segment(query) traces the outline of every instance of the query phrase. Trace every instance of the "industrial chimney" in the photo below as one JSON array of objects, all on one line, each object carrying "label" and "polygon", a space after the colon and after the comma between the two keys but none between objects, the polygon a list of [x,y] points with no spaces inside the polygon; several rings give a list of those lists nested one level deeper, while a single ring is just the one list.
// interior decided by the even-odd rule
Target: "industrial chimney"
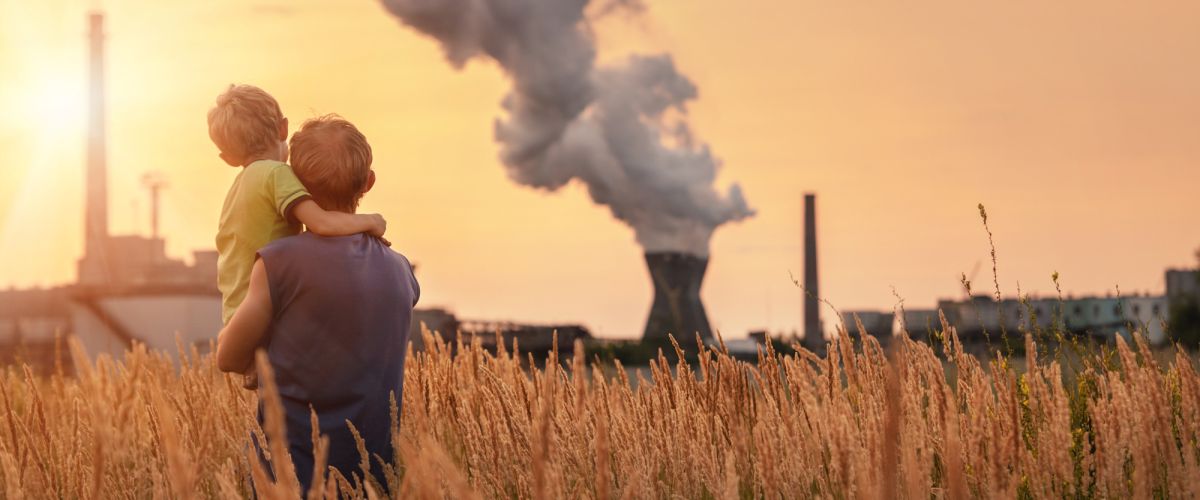
[{"label": "industrial chimney", "polygon": [[688,347],[698,332],[706,343],[714,338],[699,293],[708,262],[707,258],[679,252],[647,252],[645,256],[655,291],[653,303],[642,340],[649,343],[665,343],[670,333],[683,345]]},{"label": "industrial chimney", "polygon": [[90,49],[89,124],[87,167],[87,192],[85,222],[87,252],[96,251],[108,234],[107,219],[106,144],[105,121],[105,103],[103,37],[103,14],[96,12],[89,15],[90,27],[89,33]]},{"label": "industrial chimney", "polygon": [[87,284],[102,284],[107,282],[111,274],[108,269],[109,261],[106,254],[108,242],[107,205],[105,103],[103,13],[94,12],[89,15],[89,84],[88,107],[88,140],[86,170],[85,249],[83,258],[79,262],[79,282]]},{"label": "industrial chimney", "polygon": [[805,255],[804,270],[804,343],[809,349],[824,348],[825,342],[819,312],[819,287],[817,257],[815,198],[815,193],[805,193],[804,198],[805,209],[804,220]]}]

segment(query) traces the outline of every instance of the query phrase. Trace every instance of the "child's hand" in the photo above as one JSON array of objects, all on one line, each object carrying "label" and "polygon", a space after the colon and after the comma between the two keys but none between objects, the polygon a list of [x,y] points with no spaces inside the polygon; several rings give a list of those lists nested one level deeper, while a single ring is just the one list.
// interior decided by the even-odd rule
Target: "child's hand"
[{"label": "child's hand", "polygon": [[369,234],[378,238],[388,246],[391,246],[391,243],[383,237],[387,228],[387,221],[379,214],[366,214],[371,220]]}]

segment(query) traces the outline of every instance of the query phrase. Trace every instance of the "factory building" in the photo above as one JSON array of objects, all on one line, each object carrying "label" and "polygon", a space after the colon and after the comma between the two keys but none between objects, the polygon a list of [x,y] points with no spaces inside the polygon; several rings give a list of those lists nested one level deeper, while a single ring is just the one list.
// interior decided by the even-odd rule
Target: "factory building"
[{"label": "factory building", "polygon": [[998,302],[991,296],[978,295],[962,301],[943,300],[938,302],[938,309],[944,312],[949,323],[957,328],[959,336],[964,342],[982,342],[987,339],[998,340],[1001,332],[1006,330],[1009,334],[1035,330],[1050,331],[1056,323],[1072,334],[1091,336],[1098,340],[1112,342],[1117,334],[1129,340],[1133,331],[1141,332],[1153,344],[1161,344],[1167,341],[1166,322],[1168,318],[1168,304],[1165,296],[1138,295],[1117,297],[1035,298],[1022,301],[1008,297]]},{"label": "factory building", "polygon": [[23,361],[39,367],[54,367],[56,335],[69,329],[70,317],[67,295],[69,287],[55,287],[21,290],[0,290],[0,365]]},{"label": "factory building", "polygon": [[841,311],[841,319],[849,335],[854,338],[859,338],[864,332],[860,331],[857,325],[860,321],[867,335],[874,337],[882,343],[888,342],[893,335],[895,316],[893,312],[862,310],[860,311]]},{"label": "factory building", "polygon": [[1187,300],[1200,301],[1200,269],[1167,269],[1165,273],[1166,295],[1170,301],[1182,299]]},{"label": "factory building", "polygon": [[[1139,295],[1116,297],[1035,298],[1024,301],[1006,297],[998,303],[992,296],[977,295],[965,300],[939,300],[936,309],[906,309],[895,328],[905,330],[912,339],[927,340],[930,333],[942,331],[939,310],[950,325],[955,327],[961,342],[970,343],[999,342],[1002,331],[1012,335],[1019,335],[1024,331],[1051,331],[1057,324],[1072,335],[1086,335],[1100,341],[1111,342],[1119,335],[1129,340],[1133,331],[1141,332],[1151,344],[1163,344],[1169,340],[1166,325],[1169,318],[1169,301],[1165,295]],[[881,312],[858,311],[862,318],[886,314]],[[844,318],[848,327],[853,330],[852,318],[847,314]]]},{"label": "factory building", "polygon": [[423,333],[427,331],[452,347],[460,340],[465,343],[478,341],[482,347],[496,353],[502,343],[504,349],[511,351],[515,344],[521,352],[536,353],[539,357],[553,349],[556,335],[558,351],[563,358],[573,355],[575,340],[588,342],[594,338],[586,327],[576,324],[531,324],[508,321],[459,320],[455,314],[443,308],[435,307],[415,310],[411,338],[412,347],[416,352],[426,349]]},{"label": "factory building", "polygon": [[905,331],[911,338],[919,340],[927,340],[930,334],[941,329],[941,325],[939,313],[938,309],[914,309],[904,308],[901,313],[899,324],[895,326],[897,331]]}]

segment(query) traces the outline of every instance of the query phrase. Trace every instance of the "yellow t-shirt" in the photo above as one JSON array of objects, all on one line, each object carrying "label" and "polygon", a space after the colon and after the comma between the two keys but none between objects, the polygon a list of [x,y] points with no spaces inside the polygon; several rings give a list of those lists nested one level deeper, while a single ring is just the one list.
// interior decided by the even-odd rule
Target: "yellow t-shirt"
[{"label": "yellow t-shirt", "polygon": [[295,203],[310,195],[287,164],[271,160],[259,160],[243,168],[229,189],[221,212],[216,242],[218,253],[218,287],[222,295],[222,321],[227,324],[246,296],[250,275],[258,250],[272,241],[299,233],[302,225],[290,217],[289,212]]}]

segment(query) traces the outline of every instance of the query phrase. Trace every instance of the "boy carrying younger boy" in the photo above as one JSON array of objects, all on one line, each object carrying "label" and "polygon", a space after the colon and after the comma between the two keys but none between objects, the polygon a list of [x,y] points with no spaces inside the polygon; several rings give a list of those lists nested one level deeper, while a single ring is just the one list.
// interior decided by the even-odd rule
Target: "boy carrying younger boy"
[{"label": "boy carrying younger boy", "polygon": [[[218,252],[218,287],[222,295],[222,321],[226,325],[245,298],[257,251],[270,242],[300,233],[302,223],[312,233],[323,236],[341,236],[364,233],[381,238],[386,230],[386,221],[378,214],[355,214],[323,210],[314,200],[286,162],[288,155],[288,123],[275,99],[260,88],[249,85],[231,85],[217,100],[207,117],[209,136],[221,152],[219,156],[229,165],[242,168],[228,191],[220,216],[216,244]],[[251,375],[246,382],[248,387],[255,385],[255,379]]]}]

